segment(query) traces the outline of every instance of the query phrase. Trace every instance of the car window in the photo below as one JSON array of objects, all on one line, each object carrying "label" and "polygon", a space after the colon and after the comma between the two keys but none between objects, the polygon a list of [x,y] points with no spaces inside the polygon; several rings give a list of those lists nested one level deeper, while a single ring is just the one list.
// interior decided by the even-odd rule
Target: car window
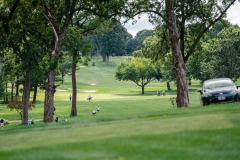
[{"label": "car window", "polygon": [[214,81],[212,82],[208,82],[204,84],[204,88],[207,89],[212,89],[224,87],[229,87],[233,86],[233,83],[230,81]]}]

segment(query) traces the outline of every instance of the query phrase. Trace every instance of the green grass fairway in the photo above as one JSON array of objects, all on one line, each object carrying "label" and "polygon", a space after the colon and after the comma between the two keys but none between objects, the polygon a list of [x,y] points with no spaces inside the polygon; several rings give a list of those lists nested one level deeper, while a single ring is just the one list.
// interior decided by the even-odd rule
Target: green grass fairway
[{"label": "green grass fairway", "polygon": [[[155,81],[146,86],[144,95],[141,94],[141,88],[132,82],[124,82],[115,80],[114,73],[117,64],[129,57],[111,57],[109,67],[101,59],[93,58],[96,66],[81,67],[77,72],[78,102],[77,104],[78,116],[70,118],[71,104],[68,97],[71,93],[71,81],[70,76],[66,76],[64,84],[60,84],[55,95],[55,116],[67,116],[68,121],[63,121],[62,117],[59,123],[49,123],[45,124],[41,121],[43,118],[43,107],[44,91],[39,90],[36,107],[31,111],[29,111],[29,117],[36,120],[35,124],[29,126],[20,124],[19,120],[20,116],[15,110],[10,112],[6,105],[0,104],[0,116],[11,122],[0,130],[0,160],[240,160],[240,102],[218,104],[214,104],[204,107],[200,106],[198,90],[201,86],[198,81],[193,81],[191,86],[189,86],[190,107],[177,109],[169,99],[176,96],[176,86],[171,82],[171,91],[166,91],[166,87],[165,83]],[[100,105],[101,111],[94,116],[90,113]],[[156,96],[156,92],[165,90],[167,96]],[[93,101],[89,102],[86,100],[89,94],[93,97]]]}]

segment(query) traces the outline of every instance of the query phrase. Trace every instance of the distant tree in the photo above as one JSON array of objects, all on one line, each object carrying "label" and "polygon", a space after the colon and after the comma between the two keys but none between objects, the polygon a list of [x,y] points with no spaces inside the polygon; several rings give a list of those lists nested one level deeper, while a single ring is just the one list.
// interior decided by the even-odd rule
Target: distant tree
[{"label": "distant tree", "polygon": [[[20,66],[18,62],[20,62],[19,57],[15,54],[12,53],[14,52],[10,49],[11,50],[6,50],[5,48],[5,53],[3,57],[4,62],[3,65],[4,66],[3,69],[3,73],[6,78],[7,76],[8,82],[8,83],[10,82],[12,87],[11,89],[12,91],[11,96],[11,100],[13,97],[13,90],[14,84],[18,76],[20,76],[22,73],[21,69],[20,71]],[[15,47],[17,48],[16,45]]]},{"label": "distant tree", "polygon": [[125,49],[127,40],[132,36],[127,32],[127,30],[121,24],[117,22],[118,23],[113,24],[112,28],[110,30],[106,30],[101,37],[101,53],[103,57],[103,60],[105,60],[107,65],[108,65],[109,61],[109,57],[112,55],[120,56],[125,55]]},{"label": "distant tree", "polygon": [[93,32],[93,33],[88,35],[89,39],[90,38],[93,45],[93,47],[91,51],[91,57],[93,56],[97,56],[99,59],[101,47],[101,38],[102,34],[101,36],[101,31],[95,31],[97,32]]},{"label": "distant tree", "polygon": [[62,85],[64,82],[64,78],[66,74],[71,74],[72,65],[72,61],[69,56],[65,56],[65,54],[61,57],[60,62],[60,67],[61,81]]},{"label": "distant tree", "polygon": [[117,70],[115,73],[115,76],[117,80],[122,81],[132,81],[140,87],[142,88],[142,94],[144,94],[144,89],[147,84],[154,80],[160,80],[162,77],[159,65],[151,63],[150,59],[144,58],[140,57],[142,58],[127,59],[129,60],[122,62],[118,65]]},{"label": "distant tree", "polygon": [[132,55],[132,54],[136,49],[135,45],[136,46],[138,45],[135,44],[136,42],[134,38],[131,38],[127,41],[125,49],[126,50],[126,54],[128,55]]},{"label": "distant tree", "polygon": [[131,55],[134,51],[139,50],[143,47],[143,43],[146,38],[154,35],[154,31],[153,30],[149,30],[145,29],[140,31],[136,34],[135,38],[131,38],[127,41],[126,48],[126,53]]},{"label": "distant tree", "polygon": [[133,57],[144,57],[143,52],[142,50],[137,50],[133,52]]},{"label": "distant tree", "polygon": [[151,30],[146,29],[142,30],[138,32],[137,33],[135,37],[134,38],[136,41],[137,42],[137,46],[139,49],[143,47],[143,42],[146,38],[154,35],[154,30]]},{"label": "distant tree", "polygon": [[[146,38],[143,43],[143,47],[142,50],[144,54],[143,56],[149,58],[154,62],[158,62],[161,66],[161,70],[163,78],[161,80],[167,82],[167,86],[168,90],[171,90],[170,83],[171,82],[175,82],[176,84],[176,79],[174,73],[174,71],[172,65],[172,56],[169,51],[170,47],[170,46],[165,40],[166,37],[162,37],[160,38],[155,35]],[[159,27],[155,33],[158,34],[163,32],[167,32],[166,29],[167,28],[162,27],[160,29]]]},{"label": "distant tree", "polygon": [[220,32],[225,28],[231,27],[232,26],[229,21],[225,20],[221,20],[217,22],[213,25],[213,26],[205,35],[203,39],[204,42],[206,42],[211,39],[216,38],[217,38],[218,33]]},{"label": "distant tree", "polygon": [[71,115],[73,116],[77,116],[77,105],[76,107],[77,99],[77,91],[76,74],[77,64],[79,63],[83,65],[88,65],[90,59],[88,55],[88,54],[90,51],[92,46],[90,40],[88,39],[84,39],[83,35],[82,34],[82,30],[76,27],[69,27],[66,33],[65,37],[63,41],[63,44],[66,50],[68,51],[63,54],[68,54],[72,59],[71,69],[72,83],[72,104]]}]

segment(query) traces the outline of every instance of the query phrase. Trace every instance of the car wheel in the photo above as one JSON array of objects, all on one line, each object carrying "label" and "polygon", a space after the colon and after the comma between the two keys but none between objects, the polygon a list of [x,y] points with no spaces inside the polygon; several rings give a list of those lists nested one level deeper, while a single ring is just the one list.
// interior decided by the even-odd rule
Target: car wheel
[{"label": "car wheel", "polygon": [[206,106],[209,105],[209,102],[205,99],[201,97],[200,99],[201,103],[202,106]]},{"label": "car wheel", "polygon": [[236,101],[240,102],[240,95],[238,94],[234,97],[234,101]]},{"label": "car wheel", "polygon": [[200,99],[200,104],[201,106],[205,106],[206,104],[203,98],[201,96]]}]

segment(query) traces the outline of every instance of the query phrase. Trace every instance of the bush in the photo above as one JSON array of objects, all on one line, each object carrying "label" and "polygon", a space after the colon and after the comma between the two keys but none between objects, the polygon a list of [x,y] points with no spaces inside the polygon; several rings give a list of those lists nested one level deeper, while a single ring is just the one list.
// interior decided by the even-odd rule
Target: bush
[{"label": "bush", "polygon": [[[12,102],[11,100],[7,106],[7,108],[10,108],[10,112],[11,111],[15,109],[20,115],[21,119],[22,119],[22,114],[23,110],[21,109],[23,109],[22,102],[20,97],[16,96],[17,97],[13,97]],[[31,102],[29,102],[28,105],[28,110],[32,110],[33,107],[35,107],[33,103]]]}]

